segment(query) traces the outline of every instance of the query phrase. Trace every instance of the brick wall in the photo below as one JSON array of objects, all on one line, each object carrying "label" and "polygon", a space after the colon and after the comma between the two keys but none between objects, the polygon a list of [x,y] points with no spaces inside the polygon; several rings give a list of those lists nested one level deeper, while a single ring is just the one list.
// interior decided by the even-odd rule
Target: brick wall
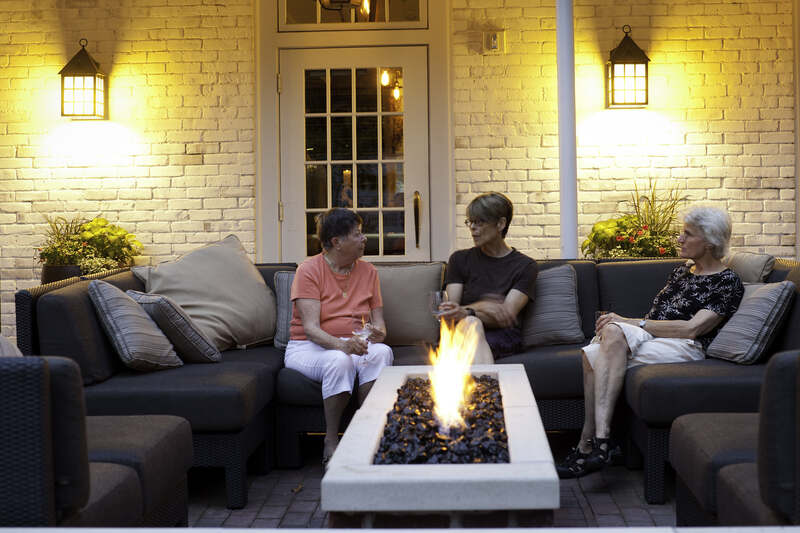
[{"label": "brick wall", "polygon": [[[578,140],[578,206],[579,238],[583,239],[594,222],[627,210],[635,182],[641,191],[653,177],[662,190],[675,185],[693,200],[728,208],[735,223],[732,244],[736,250],[764,251],[787,258],[795,255],[795,200],[792,1],[755,1],[575,0],[576,95]],[[535,257],[558,257],[560,252],[555,9],[553,0],[453,0],[453,41],[456,181],[460,222],[467,202],[477,193],[495,189],[509,194],[520,213],[508,235],[513,245]],[[604,66],[610,51],[620,42],[624,23],[633,27],[631,36],[650,58],[650,104],[646,110],[604,110]],[[481,30],[500,27],[507,30],[508,54],[499,56],[479,54]],[[459,226],[459,246],[469,246],[468,232]]]},{"label": "brick wall", "polygon": [[[254,0],[38,0],[4,0],[0,5],[0,223],[0,314],[3,334],[14,337],[13,293],[36,283],[40,272],[33,251],[42,239],[45,215],[101,214],[137,234],[152,262],[170,258],[198,245],[235,232],[253,253],[255,244],[254,72]],[[648,177],[658,178],[662,186],[677,185],[694,199],[727,206],[735,221],[734,248],[794,256],[795,189],[791,1],[575,0],[579,160],[579,218],[581,238],[595,221],[623,210],[634,184],[646,185]],[[518,216],[509,235],[512,245],[538,258],[559,255],[558,156],[554,0],[451,0],[454,117],[458,247],[470,244],[461,222],[466,204],[478,192],[501,189],[515,200]],[[58,70],[77,52],[82,36],[90,41],[87,49],[111,75],[111,122],[86,124],[67,121],[58,117]],[[622,36],[621,25],[632,25],[632,36],[651,58],[651,104],[646,111],[603,110],[603,64]],[[478,52],[481,29],[506,28],[509,53],[486,57]]]},{"label": "brick wall", "polygon": [[[98,0],[40,0],[33,9],[29,0],[0,1],[0,237],[0,298],[3,334],[14,336],[14,291],[38,284],[39,268],[33,249],[43,240],[44,215],[101,214],[137,235],[145,246],[144,253],[156,262],[235,232],[251,253],[255,247],[254,136],[255,97],[254,8],[251,0],[129,0],[117,2]],[[79,49],[78,39],[88,38],[88,50],[110,77],[111,122],[72,122],[59,117],[59,71]]]}]

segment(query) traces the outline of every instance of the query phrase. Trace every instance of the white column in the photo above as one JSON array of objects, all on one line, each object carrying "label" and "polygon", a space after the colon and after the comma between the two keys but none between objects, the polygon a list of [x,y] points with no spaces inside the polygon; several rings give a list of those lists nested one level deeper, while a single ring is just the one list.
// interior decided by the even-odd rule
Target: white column
[{"label": "white column", "polygon": [[560,217],[561,257],[570,259],[578,257],[577,203],[577,163],[576,140],[575,83],[574,33],[573,0],[556,0],[558,100],[559,152],[560,186]]}]

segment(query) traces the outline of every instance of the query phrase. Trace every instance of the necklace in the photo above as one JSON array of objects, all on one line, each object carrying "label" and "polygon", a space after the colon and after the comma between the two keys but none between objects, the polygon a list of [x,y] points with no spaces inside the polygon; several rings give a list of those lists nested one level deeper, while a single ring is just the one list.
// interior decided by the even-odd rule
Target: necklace
[{"label": "necklace", "polygon": [[339,280],[336,276],[337,273],[333,261],[328,258],[327,255],[322,255],[334,275],[334,278],[341,291],[343,299],[347,297],[347,293],[349,289],[351,279],[350,276],[351,272],[354,267],[355,263],[351,264],[351,265],[346,271],[342,273],[346,279],[346,283],[343,289]]}]

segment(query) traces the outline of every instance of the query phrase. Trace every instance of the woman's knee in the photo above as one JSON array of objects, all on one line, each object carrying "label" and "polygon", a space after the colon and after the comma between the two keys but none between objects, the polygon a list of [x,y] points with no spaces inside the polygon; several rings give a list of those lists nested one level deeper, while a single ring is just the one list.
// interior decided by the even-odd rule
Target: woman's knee
[{"label": "woman's knee", "polygon": [[384,366],[391,366],[393,363],[393,352],[391,348],[387,345],[380,343],[370,345],[370,351],[374,352],[373,358]]},{"label": "woman's knee", "polygon": [[324,373],[324,378],[336,380],[345,378],[349,378],[351,383],[355,375],[355,369],[351,356],[340,351],[331,351],[330,354],[329,360]]}]

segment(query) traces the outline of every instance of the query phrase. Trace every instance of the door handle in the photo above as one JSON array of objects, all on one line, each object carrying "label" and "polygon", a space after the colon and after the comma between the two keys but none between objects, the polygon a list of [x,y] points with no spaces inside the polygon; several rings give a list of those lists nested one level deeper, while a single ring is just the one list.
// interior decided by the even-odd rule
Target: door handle
[{"label": "door handle", "polygon": [[416,244],[416,248],[420,248],[420,212],[421,196],[419,191],[414,191],[413,205],[414,217],[414,225]]}]

